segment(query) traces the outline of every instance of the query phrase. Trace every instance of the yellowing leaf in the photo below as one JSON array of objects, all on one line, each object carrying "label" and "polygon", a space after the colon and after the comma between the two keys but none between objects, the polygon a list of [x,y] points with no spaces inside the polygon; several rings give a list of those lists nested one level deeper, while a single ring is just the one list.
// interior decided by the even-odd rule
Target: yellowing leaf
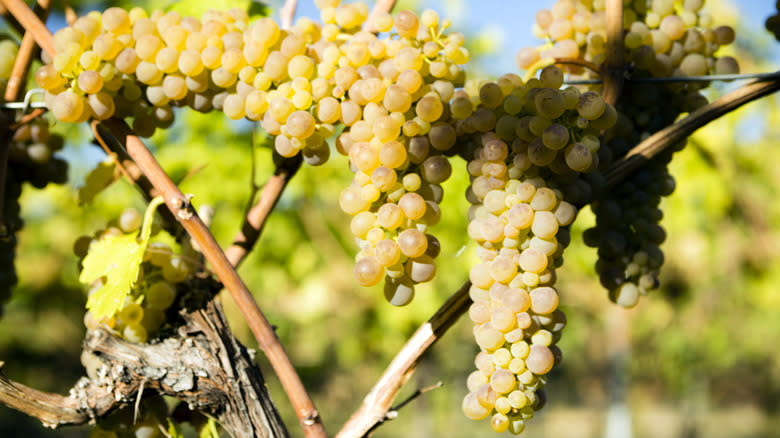
[{"label": "yellowing leaf", "polygon": [[163,202],[161,197],[152,200],[147,208],[141,232],[141,240],[137,239],[139,233],[137,231],[130,234],[106,237],[92,244],[82,263],[83,269],[79,278],[80,282],[89,284],[101,278],[106,277],[103,286],[92,294],[88,300],[86,306],[92,313],[96,320],[112,317],[124,307],[126,299],[131,295],[132,288],[137,280],[144,253],[149,240],[154,211]]},{"label": "yellowing leaf", "polygon": [[138,232],[125,235],[107,237],[93,244],[83,262],[83,270],[79,279],[82,283],[90,283],[102,277],[107,277],[103,286],[89,297],[86,307],[92,312],[96,320],[109,318],[124,307],[125,301],[137,279],[146,244],[139,244],[136,240]]},{"label": "yellowing leaf", "polygon": [[78,191],[79,205],[83,205],[90,202],[102,191],[118,179],[118,175],[115,171],[115,164],[112,157],[110,157],[101,162],[86,176],[84,185]]}]

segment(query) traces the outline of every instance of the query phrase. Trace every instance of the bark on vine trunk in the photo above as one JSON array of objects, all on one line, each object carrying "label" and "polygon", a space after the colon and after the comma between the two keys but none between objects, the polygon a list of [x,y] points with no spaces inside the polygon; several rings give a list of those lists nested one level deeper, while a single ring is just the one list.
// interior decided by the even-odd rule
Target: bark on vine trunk
[{"label": "bark on vine trunk", "polygon": [[83,424],[100,417],[115,409],[133,403],[145,391],[153,391],[174,397],[188,404],[191,409],[208,412],[215,417],[229,434],[236,438],[281,438],[289,435],[266,389],[262,375],[253,360],[253,354],[240,344],[231,333],[220,305],[213,298],[201,309],[181,314],[184,322],[173,335],[155,343],[143,344],[132,343],[114,336],[105,329],[88,331],[84,341],[84,356],[94,378],[82,378],[71,390],[68,396],[45,393],[11,381],[0,373],[0,402],[41,420],[48,427]]}]

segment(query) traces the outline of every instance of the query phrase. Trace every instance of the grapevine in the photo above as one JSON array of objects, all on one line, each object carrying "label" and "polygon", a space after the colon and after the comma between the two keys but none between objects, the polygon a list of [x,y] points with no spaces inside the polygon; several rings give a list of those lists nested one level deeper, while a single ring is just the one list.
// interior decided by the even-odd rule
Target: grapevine
[{"label": "grapevine", "polygon": [[[152,200],[146,215],[129,208],[103,228],[73,245],[88,294],[84,323],[92,340],[104,332],[125,345],[154,346],[192,326],[192,307],[203,310],[218,290],[215,276],[234,294],[277,373],[290,373],[283,382],[307,436],[325,436],[321,420],[271,328],[233,268],[245,254],[225,256],[191,205],[136,136],[149,137],[173,124],[177,108],[186,107],[199,112],[221,111],[230,119],[255,121],[272,139],[273,160],[292,175],[301,161],[315,167],[328,163],[332,149],[348,158],[352,180],[338,195],[338,205],[349,217],[355,247],[354,280],[363,287],[383,284],[384,298],[395,307],[410,304],[418,284],[433,280],[442,246],[433,231],[441,217],[442,185],[455,171],[469,174],[467,232],[479,260],[469,271],[467,306],[478,351],[461,408],[468,419],[488,419],[494,432],[522,433],[526,424],[545,405],[548,374],[563,358],[557,345],[568,320],[560,307],[566,292],[556,289],[557,272],[570,241],[570,228],[581,208],[589,204],[597,223],[583,234],[584,243],[599,250],[595,269],[611,300],[628,309],[659,284],[659,270],[664,260],[661,200],[673,192],[676,184],[668,169],[673,153],[686,145],[684,139],[658,154],[614,189],[606,190],[608,173],[632,154],[631,149],[686,114],[707,106],[703,81],[658,85],[627,81],[618,93],[606,77],[604,86],[565,86],[565,79],[592,79],[615,74],[608,49],[606,1],[560,0],[549,10],[538,11],[533,31],[545,44],[519,50],[515,60],[525,76],[510,72],[491,82],[468,77],[466,39],[433,11],[371,12],[361,1],[315,0],[322,23],[303,17],[288,28],[267,17],[252,21],[245,10],[209,11],[198,18],[171,12],[116,8],[91,12],[54,34],[34,79],[53,118],[62,123],[92,122],[96,136],[101,126],[114,132],[118,145],[102,147],[123,149],[164,197]],[[736,39],[732,27],[715,26],[702,0],[625,2],[619,56],[627,79],[738,73],[737,59],[717,53]],[[48,120],[39,117],[12,125],[3,115],[1,130],[14,133],[2,148],[0,239],[0,298],[6,298],[17,280],[13,265],[17,234],[22,225],[18,201],[24,181],[37,188],[67,180],[67,162],[56,156],[65,140],[48,132]],[[142,397],[143,381],[137,397],[142,414],[123,408],[98,422],[90,437],[179,435],[179,409],[204,434],[219,432],[191,406],[170,411],[157,393]],[[0,81],[9,80],[19,48],[12,39],[0,38]],[[108,372],[103,360],[86,352],[82,359],[92,380],[101,381]],[[173,224],[153,223],[154,209],[164,201],[192,241]],[[108,186],[113,167],[103,167],[90,175]],[[766,27],[777,34],[776,15],[767,20]],[[285,7],[294,14],[294,1]]]},{"label": "grapevine", "polygon": [[[642,296],[659,286],[658,274],[664,258],[659,246],[667,236],[659,223],[663,216],[658,203],[674,190],[675,183],[667,168],[673,149],[660,155],[618,188],[601,196],[597,193],[591,205],[597,221],[595,227],[587,230],[583,237],[586,245],[598,248],[597,273],[611,300],[624,307],[634,307]],[[673,1],[655,0],[645,5],[635,2],[625,8],[623,18],[623,43],[627,74],[632,78],[683,76],[736,73],[739,69],[737,61],[731,56],[715,56],[719,47],[731,44],[734,40],[734,30],[727,26],[714,26],[711,17],[704,7],[704,1],[693,0],[677,5]],[[636,84],[628,82],[616,103],[617,122],[613,128],[605,132],[606,147],[600,150],[600,171],[604,171],[616,160],[624,156],[631,147],[676,120],[680,114],[693,111],[708,102],[700,91],[707,83],[681,83],[658,86],[654,84]],[[560,0],[550,9],[537,12],[534,33],[551,41],[542,48],[523,48],[516,55],[520,68],[530,68],[562,58],[580,60],[602,67],[606,54],[606,18],[603,2],[583,2],[571,0]],[[563,65],[574,75],[590,77],[593,73],[577,65]],[[676,150],[684,146],[684,141],[678,144]]]},{"label": "grapevine", "polygon": [[[14,264],[16,241],[16,236],[23,226],[19,201],[25,182],[39,189],[51,183],[62,184],[66,182],[68,166],[67,162],[54,154],[63,148],[64,140],[62,136],[50,133],[48,123],[42,120],[36,120],[17,129],[11,138],[3,139],[8,144],[0,148],[6,156],[0,163],[4,168],[5,179],[0,186],[3,190],[0,194],[0,208],[1,212],[0,221],[0,305],[10,297],[11,291],[17,280]],[[0,37],[0,92],[4,94],[7,81],[9,80],[18,52],[18,46],[13,40]],[[2,128],[7,130],[11,122],[3,114],[1,123],[6,125]]]}]

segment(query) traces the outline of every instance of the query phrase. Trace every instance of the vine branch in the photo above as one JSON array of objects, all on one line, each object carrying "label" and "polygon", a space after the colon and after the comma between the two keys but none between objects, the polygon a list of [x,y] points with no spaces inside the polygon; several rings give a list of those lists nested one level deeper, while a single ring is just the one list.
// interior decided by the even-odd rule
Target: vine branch
[{"label": "vine branch", "polygon": [[280,14],[281,28],[287,30],[292,27],[297,7],[297,0],[286,0],[285,3],[280,10]]},{"label": "vine branch", "polygon": [[362,405],[353,414],[338,433],[335,438],[356,438],[363,437],[380,423],[384,421],[395,399],[403,386],[409,379],[413,373],[421,357],[457,320],[468,308],[471,303],[469,296],[469,291],[471,284],[468,280],[452,295],[428,321],[421,325],[391,362],[375,385],[364,399]]},{"label": "vine branch", "polygon": [[30,33],[41,48],[52,56],[56,54],[54,47],[52,35],[48,30],[45,25],[31,9],[27,5],[23,0],[1,0],[6,8],[16,19],[25,30],[25,34]]},{"label": "vine branch", "polygon": [[557,57],[553,59],[553,64],[560,65],[576,65],[584,67],[598,74],[602,74],[602,70],[599,65],[589,61],[581,59],[573,58],[565,58]]},{"label": "vine branch", "polygon": [[[95,139],[108,156],[113,158],[115,164],[120,171],[131,184],[137,187],[147,202],[160,194],[159,192],[150,181],[142,172],[127,152],[114,138],[104,127],[100,126],[99,122],[94,120],[89,123]],[[178,230],[174,229],[177,223],[176,219],[168,209],[160,209],[159,212],[163,220],[163,227],[174,235],[178,235]]]},{"label": "vine branch", "polygon": [[5,6],[1,1],[0,3],[0,16],[5,20],[8,25],[21,35],[25,33],[25,29],[16,19]]},{"label": "vine branch", "polygon": [[363,30],[370,32],[376,33],[375,21],[378,16],[383,13],[390,13],[393,9],[397,0],[378,0],[371,11],[366,21],[363,25]]},{"label": "vine branch", "polygon": [[[29,32],[25,32],[23,37],[8,81],[6,87],[4,98],[5,102],[12,102],[17,100],[24,88],[25,82],[31,61],[36,55],[36,44],[34,36]],[[45,23],[52,5],[50,0],[38,0],[37,4],[34,11],[41,21]]]},{"label": "vine branch", "polygon": [[236,267],[240,264],[259,238],[266,222],[288,183],[294,176],[300,167],[302,159],[298,158],[285,160],[276,168],[274,175],[270,177],[264,186],[257,202],[249,211],[245,217],[241,229],[235,238],[232,245],[225,250],[225,254],[232,265]]},{"label": "vine branch", "polygon": [[10,125],[10,129],[13,130],[17,129],[21,126],[25,124],[29,123],[34,120],[45,114],[47,110],[42,108],[37,108],[29,113],[23,116],[16,122]]},{"label": "vine branch", "polygon": [[706,124],[750,102],[780,90],[780,79],[776,78],[769,80],[756,80],[739,88],[698,109],[682,119],[650,136],[629,151],[625,156],[610,167],[605,174],[606,181],[608,186],[614,186],[642,166],[649,160],[666,149],[678,143]]}]

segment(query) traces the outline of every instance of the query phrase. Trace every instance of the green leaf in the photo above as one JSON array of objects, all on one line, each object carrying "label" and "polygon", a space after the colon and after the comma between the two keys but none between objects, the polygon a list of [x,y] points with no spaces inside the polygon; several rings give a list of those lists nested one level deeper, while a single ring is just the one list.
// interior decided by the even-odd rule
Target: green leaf
[{"label": "green leaf", "polygon": [[91,283],[106,276],[103,286],[89,297],[86,306],[92,313],[97,320],[111,317],[124,307],[126,298],[130,295],[131,290],[137,279],[144,252],[146,248],[146,242],[138,243],[136,239],[138,232],[130,234],[106,237],[93,244],[83,262],[83,269],[79,279],[83,283]]},{"label": "green leaf", "polygon": [[86,284],[90,284],[97,280],[106,277],[103,286],[92,294],[88,300],[86,306],[92,313],[96,320],[112,317],[124,307],[126,299],[130,296],[134,285],[137,280],[144,253],[150,237],[154,211],[164,201],[159,197],[152,200],[146,211],[139,241],[137,232],[124,235],[106,237],[92,244],[87,255],[82,262],[83,269],[78,280]]},{"label": "green leaf", "polygon": [[117,180],[119,176],[115,171],[114,157],[110,157],[99,163],[96,168],[91,171],[86,177],[84,186],[80,188],[78,193],[79,205],[83,205],[89,203],[101,192]]},{"label": "green leaf", "polygon": [[184,438],[184,437],[180,429],[177,424],[173,422],[170,418],[167,419],[168,425],[168,436],[171,438]]},{"label": "green leaf", "polygon": [[217,424],[214,418],[209,417],[207,423],[200,429],[199,438],[219,438],[220,436],[217,428]]}]

